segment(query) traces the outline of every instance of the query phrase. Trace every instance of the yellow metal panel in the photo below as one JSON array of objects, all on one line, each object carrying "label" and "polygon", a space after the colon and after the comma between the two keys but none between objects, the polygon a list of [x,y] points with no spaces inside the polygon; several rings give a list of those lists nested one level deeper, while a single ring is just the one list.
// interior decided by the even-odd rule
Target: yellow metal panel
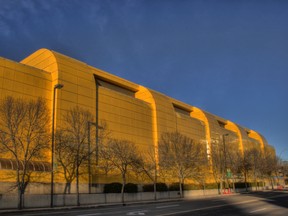
[{"label": "yellow metal panel", "polygon": [[78,79],[77,75],[64,72],[60,73],[62,74],[61,79],[66,81],[67,82],[74,84],[78,84]]},{"label": "yellow metal panel", "polygon": [[93,98],[93,95],[94,89],[83,87],[79,87],[78,85],[78,93],[79,95],[91,98]]}]

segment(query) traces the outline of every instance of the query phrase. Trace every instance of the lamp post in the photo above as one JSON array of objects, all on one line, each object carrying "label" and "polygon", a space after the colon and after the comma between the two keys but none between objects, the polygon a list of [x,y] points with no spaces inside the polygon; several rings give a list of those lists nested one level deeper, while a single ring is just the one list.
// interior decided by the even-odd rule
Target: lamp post
[{"label": "lamp post", "polygon": [[[91,125],[95,126],[96,128],[96,132],[99,129],[104,129],[103,127],[98,125],[98,127],[96,123],[88,121],[88,135],[87,133],[88,137],[88,187],[89,195],[91,192],[91,146],[90,133],[90,129]],[[96,139],[96,165],[98,165],[98,151],[99,147],[98,145],[99,143],[97,142],[98,136],[96,135],[97,136]]]},{"label": "lamp post", "polygon": [[222,135],[223,143],[224,157],[224,162],[225,170],[227,168],[226,165],[227,156],[226,155],[226,149],[225,136],[229,136],[229,134],[224,134]]},{"label": "lamp post", "polygon": [[92,125],[96,126],[96,123],[88,121],[88,191],[90,195],[91,191],[91,151],[90,136],[90,126]]},{"label": "lamp post", "polygon": [[53,198],[54,194],[54,136],[55,122],[54,124],[55,118],[55,103],[56,89],[60,89],[63,88],[64,85],[60,84],[56,84],[55,86],[54,84],[53,95],[53,99],[52,116],[52,123],[51,146],[51,197],[50,202],[51,200],[50,207],[52,208],[54,206],[54,202]]},{"label": "lamp post", "polygon": [[225,180],[227,180],[227,163],[226,148],[225,137],[230,135],[228,134],[223,134],[222,136],[223,144],[224,158],[224,168]]}]

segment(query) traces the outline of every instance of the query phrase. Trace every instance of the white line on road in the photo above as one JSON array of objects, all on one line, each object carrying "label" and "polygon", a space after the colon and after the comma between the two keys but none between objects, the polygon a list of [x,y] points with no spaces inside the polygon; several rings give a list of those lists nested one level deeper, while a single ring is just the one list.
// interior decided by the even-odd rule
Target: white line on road
[{"label": "white line on road", "polygon": [[253,213],[266,210],[266,208],[260,208],[262,209],[258,209],[250,212],[248,213]]},{"label": "white line on road", "polygon": [[90,214],[78,215],[79,216],[95,216],[103,214],[101,213],[92,213],[94,214]]},{"label": "white line on road", "polygon": [[128,212],[128,214],[126,210],[122,210],[124,211],[113,211],[115,212],[111,211],[111,212],[108,211],[100,213],[94,213],[86,214],[76,215],[79,216],[91,216],[104,215],[108,215],[106,214],[111,215],[111,214],[116,215],[123,214],[123,213],[127,215],[143,215],[147,214],[144,212],[148,212],[148,210],[135,210],[132,212]]},{"label": "white line on road", "polygon": [[[166,213],[158,215],[156,216],[167,216],[180,214],[192,212],[204,210],[216,208],[218,208],[231,205],[232,204],[224,204],[220,205],[212,206],[201,208],[189,210],[179,211],[178,212]],[[235,203],[233,204],[236,205],[241,204],[255,202],[260,200],[249,200],[241,202]]]},{"label": "white line on road", "polygon": [[97,213],[84,214],[76,215],[79,216],[95,216],[99,215],[112,214],[112,213],[116,215],[119,214],[125,213],[125,211],[119,211],[111,212],[107,211],[109,212]]},{"label": "white line on road", "polygon": [[167,206],[157,206],[156,208],[160,209],[163,208],[178,207],[180,205],[169,205]]},{"label": "white line on road", "polygon": [[126,215],[144,215],[147,213],[144,213],[148,211],[149,210],[144,210],[142,211],[136,211],[127,213]]}]

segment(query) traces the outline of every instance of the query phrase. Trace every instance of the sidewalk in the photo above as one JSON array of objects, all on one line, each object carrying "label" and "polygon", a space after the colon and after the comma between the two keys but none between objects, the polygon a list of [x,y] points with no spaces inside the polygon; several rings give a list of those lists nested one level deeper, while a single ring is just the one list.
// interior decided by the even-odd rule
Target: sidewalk
[{"label": "sidewalk", "polygon": [[[21,210],[15,209],[1,209],[0,211],[0,215],[3,215],[9,213],[31,212],[44,211],[62,210],[73,209],[81,209],[96,208],[105,207],[122,206],[123,204],[119,202],[115,203],[95,204],[77,206],[73,205],[69,206],[59,206],[51,208],[50,207],[30,208],[25,208]],[[226,196],[233,196],[243,194],[247,194],[255,192],[260,192],[258,191],[250,191],[246,192],[237,193],[223,194],[210,194],[199,196],[193,196],[181,198],[161,199],[156,200],[138,201],[133,201],[127,202],[123,205],[143,205],[147,204],[160,203],[171,202],[187,200],[200,199],[205,199],[213,197]],[[277,191],[277,189],[275,190],[265,190],[261,192]],[[288,191],[283,191],[281,192],[288,193]]]},{"label": "sidewalk", "polygon": [[[118,206],[122,206],[124,205],[121,203],[108,203],[104,204],[87,205],[73,206],[62,206],[50,208],[51,207],[35,208],[25,208],[20,210],[18,209],[6,209],[0,210],[0,215],[3,215],[9,213],[31,212],[42,211],[64,210],[71,209],[83,209],[94,208],[107,207]],[[152,200],[133,202],[128,202],[124,204],[125,205],[140,205],[158,203],[170,202],[181,201],[185,199],[183,198],[175,198],[173,199],[166,199]]]}]

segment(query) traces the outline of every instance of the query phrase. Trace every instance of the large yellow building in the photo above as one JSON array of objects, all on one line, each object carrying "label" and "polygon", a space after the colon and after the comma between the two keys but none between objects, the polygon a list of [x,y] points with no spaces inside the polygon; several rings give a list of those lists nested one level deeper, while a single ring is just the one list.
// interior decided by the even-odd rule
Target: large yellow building
[{"label": "large yellow building", "polygon": [[229,142],[235,144],[235,148],[238,148],[240,152],[251,147],[257,147],[260,151],[266,148],[274,151],[273,147],[269,145],[264,137],[259,133],[253,130],[238,125],[238,124],[212,114],[193,106],[187,104],[148,88],[131,82],[98,69],[77,60],[47,49],[40,49],[20,62],[15,62],[4,58],[0,58],[0,95],[1,99],[7,96],[30,98],[44,97],[52,110],[53,92],[54,86],[59,83],[65,85],[61,90],[57,90],[56,99],[56,128],[61,122],[61,118],[66,110],[76,105],[89,110],[99,122],[105,120],[114,137],[128,139],[134,142],[143,148],[150,146],[157,146],[158,140],[163,132],[174,131],[178,131],[190,137],[206,146],[208,155],[212,144],[215,140],[220,140],[223,134],[229,134]]}]

